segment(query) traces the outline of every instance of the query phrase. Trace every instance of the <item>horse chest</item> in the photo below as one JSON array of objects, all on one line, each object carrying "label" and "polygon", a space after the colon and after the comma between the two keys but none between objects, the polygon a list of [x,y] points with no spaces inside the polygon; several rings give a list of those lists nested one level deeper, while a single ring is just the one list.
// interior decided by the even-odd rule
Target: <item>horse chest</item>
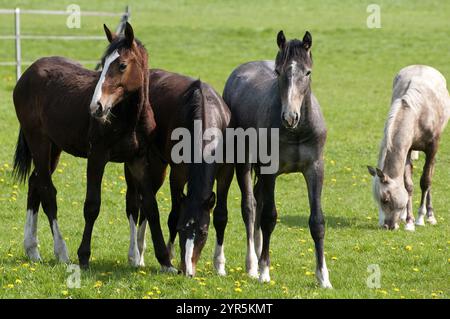
[{"label": "horse chest", "polygon": [[290,173],[295,172],[302,172],[306,164],[310,162],[312,158],[311,153],[312,155],[311,147],[307,145],[303,144],[298,144],[284,143],[280,142],[279,155],[279,167],[278,174]]}]

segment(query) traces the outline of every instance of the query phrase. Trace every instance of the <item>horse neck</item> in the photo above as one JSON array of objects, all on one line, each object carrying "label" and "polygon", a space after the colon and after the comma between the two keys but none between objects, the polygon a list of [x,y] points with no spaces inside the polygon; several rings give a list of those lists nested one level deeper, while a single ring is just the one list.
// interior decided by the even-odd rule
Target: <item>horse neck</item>
[{"label": "horse neck", "polygon": [[392,124],[389,124],[393,127],[386,127],[385,134],[383,141],[378,164],[380,169],[390,177],[390,178],[395,179],[397,178],[403,180],[406,161],[409,151],[412,145],[414,133],[414,125],[416,118],[414,111],[409,108],[401,107],[394,116]]}]

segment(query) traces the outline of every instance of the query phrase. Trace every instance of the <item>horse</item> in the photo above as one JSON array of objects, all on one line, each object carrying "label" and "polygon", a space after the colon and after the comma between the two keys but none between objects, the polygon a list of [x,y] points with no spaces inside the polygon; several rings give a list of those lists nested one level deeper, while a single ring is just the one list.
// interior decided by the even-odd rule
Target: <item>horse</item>
[{"label": "horse", "polygon": [[[215,203],[214,183],[217,179],[218,190],[225,181],[225,177],[233,179],[233,167],[220,162],[206,162],[203,157],[196,161],[194,145],[199,145],[203,154],[207,152],[219,152],[222,145],[216,137],[205,140],[202,133],[212,129],[224,132],[229,123],[230,115],[228,107],[218,93],[207,83],[182,75],[159,69],[151,69],[150,74],[151,81],[149,89],[150,100],[157,125],[152,150],[148,155],[150,163],[152,178],[148,180],[155,194],[164,182],[167,166],[170,166],[171,209],[168,220],[170,235],[167,245],[170,256],[174,256],[174,242],[178,232],[180,236],[181,271],[188,276],[194,276],[201,251],[206,242],[210,220],[210,212]],[[138,230],[133,229],[131,239],[138,248],[135,256],[141,259],[140,265],[144,265],[145,237],[146,222],[144,216],[140,216]],[[136,218],[139,214],[139,193],[126,172],[127,190],[127,213]],[[216,210],[226,209],[226,198],[218,197]],[[224,228],[227,221],[214,218],[214,226]],[[177,145],[184,140],[189,146],[181,151]],[[201,128],[196,132],[195,124],[200,122]],[[185,157],[181,160],[176,158],[182,153]],[[183,193],[187,185],[187,195]],[[125,172],[129,171],[126,163]]]},{"label": "horse", "polygon": [[[379,152],[378,167],[368,166],[368,171],[373,177],[373,195],[379,209],[379,226],[388,229],[398,229],[400,219],[406,222],[405,231],[415,231],[415,225],[421,226],[425,225],[424,216],[428,216],[426,221],[433,225],[437,223],[432,205],[431,186],[436,154],[438,150],[440,138],[450,116],[450,99],[445,79],[441,73],[432,67],[423,65],[411,65],[400,70],[393,82],[393,91],[388,119],[385,124],[384,133]],[[420,182],[421,190],[421,198],[417,221],[415,221],[412,206],[413,184],[412,176],[413,166],[411,155],[415,151],[423,151],[426,157]]]},{"label": "horse", "polygon": [[[324,256],[324,245],[325,223],[321,205],[321,196],[324,172],[323,150],[326,140],[327,132],[323,116],[318,101],[311,91],[312,61],[312,35],[307,31],[302,40],[294,39],[287,41],[282,30],[277,35],[278,52],[275,61],[259,61],[246,63],[236,68],[229,77],[224,88],[223,98],[231,110],[233,126],[245,129],[253,128],[259,130],[266,128],[276,129],[279,133],[279,148],[271,151],[279,153],[279,165],[275,173],[263,173],[260,158],[254,165],[248,161],[244,163],[236,163],[236,176],[242,195],[241,210],[246,225],[247,243],[246,269],[251,277],[257,278],[259,262],[259,282],[270,282],[270,263],[269,252],[270,238],[276,224],[277,214],[274,195],[276,178],[282,174],[301,172],[305,178],[308,191],[310,211],[309,223],[310,231],[315,244],[316,262],[316,277],[321,287],[332,288]],[[252,186],[252,167],[255,172],[256,184]],[[276,138],[269,133],[266,139]]]},{"label": "horse", "polygon": [[156,205],[151,188],[147,181],[149,166],[146,156],[148,146],[153,138],[153,132],[156,126],[148,95],[149,78],[148,73],[148,53],[140,41],[134,37],[134,30],[128,22],[125,27],[124,36],[116,36],[104,25],[105,34],[109,42],[102,64],[102,72],[87,70],[76,62],[60,57],[52,57],[42,58],[33,63],[20,78],[13,92],[13,98],[17,117],[20,123],[20,130],[14,158],[14,172],[16,177],[25,183],[34,162],[34,168],[28,180],[27,214],[25,227],[24,246],[27,256],[34,261],[41,260],[38,248],[37,231],[38,210],[40,203],[48,218],[53,236],[55,257],[62,262],[69,263],[69,255],[57,221],[56,189],[53,184],[51,176],[56,168],[62,150],[76,157],[87,158],[87,188],[84,206],[84,215],[85,225],[82,240],[78,250],[78,257],[81,267],[88,268],[91,251],[91,237],[95,221],[99,214],[101,199],[101,184],[105,166],[109,162],[127,162],[134,183],[139,186],[142,195],[143,210],[148,219],[152,221],[151,227],[157,242],[155,246],[155,253],[163,269],[173,270],[166,248],[159,221],[159,216],[153,216],[157,211],[151,207]]}]

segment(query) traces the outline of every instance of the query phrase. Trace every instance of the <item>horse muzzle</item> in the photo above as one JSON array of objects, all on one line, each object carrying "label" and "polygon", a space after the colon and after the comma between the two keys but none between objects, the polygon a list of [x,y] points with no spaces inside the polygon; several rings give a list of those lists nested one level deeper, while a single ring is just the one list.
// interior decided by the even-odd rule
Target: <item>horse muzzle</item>
[{"label": "horse muzzle", "polygon": [[91,115],[96,118],[103,118],[107,116],[110,110],[110,107],[106,107],[99,101],[97,101],[96,104],[91,105],[90,110],[91,108]]},{"label": "horse muzzle", "polygon": [[300,118],[300,114],[297,112],[290,111],[288,112],[283,112],[282,117],[282,123],[285,128],[290,129],[294,129],[298,125]]}]

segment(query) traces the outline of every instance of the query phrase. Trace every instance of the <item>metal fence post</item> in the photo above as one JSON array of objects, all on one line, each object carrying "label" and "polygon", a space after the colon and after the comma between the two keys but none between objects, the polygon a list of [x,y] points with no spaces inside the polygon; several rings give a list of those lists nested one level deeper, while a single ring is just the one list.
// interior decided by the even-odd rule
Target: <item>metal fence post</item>
[{"label": "metal fence post", "polygon": [[16,63],[16,82],[18,81],[21,75],[21,53],[20,32],[20,10],[19,8],[15,8],[15,43]]}]

